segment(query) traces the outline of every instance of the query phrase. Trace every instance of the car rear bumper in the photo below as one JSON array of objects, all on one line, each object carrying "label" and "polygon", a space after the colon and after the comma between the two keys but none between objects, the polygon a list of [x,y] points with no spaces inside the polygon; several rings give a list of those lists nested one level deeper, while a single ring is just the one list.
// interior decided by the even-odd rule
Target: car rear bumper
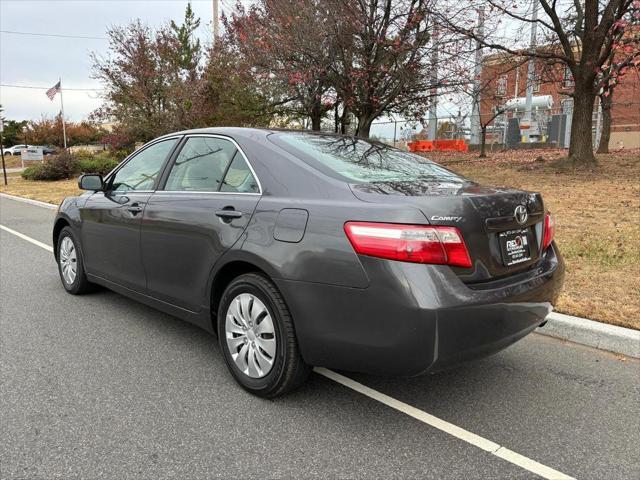
[{"label": "car rear bumper", "polygon": [[351,288],[315,283],[276,280],[292,312],[303,357],[310,365],[376,374],[412,376],[444,369],[464,361],[492,354],[512,344],[532,331],[543,322],[556,300],[563,282],[564,268],[563,262],[554,244],[537,267],[523,274],[489,284],[470,286],[463,283],[449,267],[396,262],[366,257],[360,258],[370,280],[368,288]]}]

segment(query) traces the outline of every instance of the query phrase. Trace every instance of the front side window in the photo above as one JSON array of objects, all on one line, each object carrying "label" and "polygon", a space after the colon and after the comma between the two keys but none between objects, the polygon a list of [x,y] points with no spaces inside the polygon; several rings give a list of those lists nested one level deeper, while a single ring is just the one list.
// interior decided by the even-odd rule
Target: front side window
[{"label": "front side window", "polygon": [[237,153],[237,149],[233,143],[227,140],[213,137],[192,137],[187,140],[180,152],[171,170],[165,187],[166,191],[193,191],[214,192],[219,191],[225,172]]},{"label": "front side window", "polygon": [[302,133],[279,133],[268,136],[271,141],[324,173],[352,183],[391,182],[398,182],[422,180],[456,182],[463,182],[465,179],[448,170],[412,153],[401,151],[381,143],[356,138]]},{"label": "front side window", "polygon": [[136,155],[117,171],[113,179],[111,190],[116,192],[139,191],[147,191],[152,190],[167,157],[176,143],[177,139],[168,139],[154,144],[146,148]]}]

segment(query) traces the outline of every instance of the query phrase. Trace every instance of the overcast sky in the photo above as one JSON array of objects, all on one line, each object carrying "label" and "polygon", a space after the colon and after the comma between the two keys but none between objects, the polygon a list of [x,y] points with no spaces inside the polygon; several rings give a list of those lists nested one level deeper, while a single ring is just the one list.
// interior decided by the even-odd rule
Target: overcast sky
[{"label": "overcast sky", "polygon": [[[4,109],[3,116],[8,119],[29,120],[55,116],[60,110],[60,99],[59,95],[51,102],[44,93],[61,78],[64,98],[65,116],[68,120],[77,121],[84,119],[102,103],[99,94],[99,83],[91,78],[90,52],[107,53],[108,42],[104,39],[106,30],[109,26],[126,24],[139,17],[150,26],[157,27],[172,20],[180,21],[183,17],[188,0],[0,0],[0,103]],[[198,35],[204,44],[211,43],[212,0],[191,0],[195,14],[202,19]],[[394,134],[394,124],[377,124],[372,130],[372,134],[392,138]],[[220,0],[222,12],[230,12],[236,0]],[[103,39],[84,39],[50,36],[51,35],[90,37],[102,37]],[[396,134],[400,137],[403,124],[398,124]],[[451,107],[440,114],[448,115],[455,110]],[[48,35],[26,35],[8,32],[17,32]],[[40,89],[11,87],[41,87]],[[252,0],[242,0],[248,5]],[[73,89],[97,89],[87,91]]]},{"label": "overcast sky", "polygon": [[[4,109],[3,116],[9,119],[33,119],[57,114],[60,108],[59,95],[52,102],[45,95],[46,90],[62,78],[64,100],[65,116],[75,122],[84,118],[101,103],[98,91],[79,91],[72,88],[100,88],[98,82],[90,78],[89,52],[105,53],[108,45],[107,40],[66,38],[58,37],[14,34],[5,31],[61,35],[104,37],[106,29],[112,25],[123,25],[139,17],[150,26],[159,26],[173,19],[179,21],[183,16],[188,0],[69,0],[65,1],[47,0],[36,1],[26,0],[0,0],[0,90],[0,103]],[[202,20],[199,35],[206,44],[211,41],[212,0],[193,0],[192,5],[195,12]],[[5,85],[46,87],[42,89],[12,88]],[[233,2],[224,0],[221,7],[225,12]]]}]

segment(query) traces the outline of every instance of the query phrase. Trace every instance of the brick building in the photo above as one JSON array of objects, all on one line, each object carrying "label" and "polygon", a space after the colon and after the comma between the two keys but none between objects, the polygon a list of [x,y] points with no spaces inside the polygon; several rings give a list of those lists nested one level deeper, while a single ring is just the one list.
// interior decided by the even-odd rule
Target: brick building
[{"label": "brick building", "polygon": [[[492,117],[496,107],[509,106],[507,112],[495,119],[487,137],[487,142],[503,143],[508,118],[521,118],[524,111],[524,98],[526,94],[528,65],[526,59],[517,59],[506,54],[496,54],[484,58],[481,80],[481,121],[486,122]],[[567,95],[573,90],[573,82],[571,72],[561,66],[548,67],[536,68],[536,81],[534,85],[534,97],[538,106],[533,112],[533,116],[541,128],[540,136],[536,140],[549,142],[549,129],[553,115],[566,114],[570,116],[573,99]],[[616,87],[613,100],[610,148],[640,148],[640,71],[629,70]],[[596,102],[593,125],[595,139],[599,139],[599,106]]]}]

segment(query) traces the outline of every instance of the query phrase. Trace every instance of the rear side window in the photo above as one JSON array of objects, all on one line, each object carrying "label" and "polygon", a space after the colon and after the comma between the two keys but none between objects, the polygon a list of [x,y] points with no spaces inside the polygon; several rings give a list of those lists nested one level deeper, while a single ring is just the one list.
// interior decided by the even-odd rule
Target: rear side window
[{"label": "rear side window", "polygon": [[322,172],[348,182],[359,183],[386,182],[397,182],[423,180],[446,182],[463,182],[465,179],[446,169],[420,156],[399,150],[378,142],[369,141],[353,137],[297,133],[274,133],[268,138],[276,144]]},{"label": "rear side window", "polygon": [[212,192],[219,191],[225,171],[237,154],[237,150],[234,144],[228,140],[211,137],[190,137],[185,143],[172,167],[165,187],[166,191],[195,191]]},{"label": "rear side window", "polygon": [[259,193],[259,188],[257,182],[248,165],[240,153],[237,153],[228,169],[220,191],[227,192],[250,193]]}]

